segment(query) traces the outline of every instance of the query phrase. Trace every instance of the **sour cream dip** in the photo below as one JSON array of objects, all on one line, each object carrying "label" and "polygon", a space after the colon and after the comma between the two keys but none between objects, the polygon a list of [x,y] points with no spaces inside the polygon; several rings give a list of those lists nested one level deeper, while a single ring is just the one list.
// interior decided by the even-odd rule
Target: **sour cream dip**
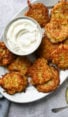
[{"label": "sour cream dip", "polygon": [[8,49],[12,52],[17,55],[27,55],[33,53],[39,46],[41,42],[42,38],[42,30],[39,25],[34,19],[27,17],[24,16],[24,17],[17,18],[10,22],[6,28],[4,34],[4,41]]}]

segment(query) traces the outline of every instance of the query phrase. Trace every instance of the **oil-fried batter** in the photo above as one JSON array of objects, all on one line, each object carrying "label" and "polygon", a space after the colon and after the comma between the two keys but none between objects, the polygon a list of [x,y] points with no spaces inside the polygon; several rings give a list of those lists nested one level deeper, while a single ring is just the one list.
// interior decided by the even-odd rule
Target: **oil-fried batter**
[{"label": "oil-fried batter", "polygon": [[52,73],[53,74],[52,79],[45,83],[41,85],[37,85],[36,87],[39,92],[44,92],[45,93],[53,91],[56,89],[57,89],[57,88],[59,85],[60,81],[58,72],[55,68],[51,67]]},{"label": "oil-fried batter", "polygon": [[64,44],[60,45],[51,55],[52,63],[56,64],[59,68],[64,69],[68,69],[68,45],[64,45],[66,44],[62,45]]},{"label": "oil-fried batter", "polygon": [[28,10],[25,14],[25,15],[35,19],[41,26],[42,27],[44,27],[49,21],[49,16],[47,7],[42,3],[37,3],[31,4],[29,0],[28,0],[28,4],[29,8]]},{"label": "oil-fried batter", "polygon": [[68,20],[62,21],[62,22],[59,20],[52,20],[54,21],[50,21],[50,23],[48,23],[45,27],[45,32],[49,38],[52,43],[56,43],[61,42],[64,40],[68,38]]},{"label": "oil-fried batter", "polygon": [[24,75],[27,74],[28,68],[30,67],[31,63],[27,58],[28,57],[18,57],[8,66],[8,70],[13,71],[17,71]]},{"label": "oil-fried batter", "polygon": [[42,57],[48,60],[49,61],[51,59],[50,56],[53,51],[57,48],[59,44],[54,44],[51,42],[50,41],[46,35],[42,40],[41,44],[36,53],[38,57]]},{"label": "oil-fried batter", "polygon": [[45,26],[45,31],[51,42],[52,41],[54,43],[62,42],[64,40],[68,38],[68,1],[66,0],[62,0],[57,4],[56,4],[52,10],[51,15],[51,19],[49,23]]},{"label": "oil-fried batter", "polygon": [[68,45],[68,39],[66,39],[63,43],[66,45]]},{"label": "oil-fried batter", "polygon": [[42,84],[52,79],[54,74],[53,73],[51,67],[48,65],[47,60],[44,59],[44,58],[41,58],[37,59],[34,63],[32,67],[30,67],[29,71],[29,75],[31,78],[31,82],[33,85],[37,85]]},{"label": "oil-fried batter", "polygon": [[0,78],[0,86],[2,86],[8,94],[12,94],[10,95],[20,92],[25,91],[26,88],[28,83],[27,84],[27,80],[25,76],[23,76],[18,72],[11,72],[6,74],[2,77],[4,78]]},{"label": "oil-fried batter", "polygon": [[1,66],[5,66],[9,64],[15,59],[15,55],[12,54],[6,47],[4,43],[5,42],[0,42],[0,64]]},{"label": "oil-fried batter", "polygon": [[63,43],[55,43],[55,44],[51,42],[47,36],[45,36],[42,40],[41,44],[37,51],[36,52],[37,57],[42,57],[48,60],[49,61],[51,61],[51,55],[55,50],[56,49],[61,45],[61,44],[66,45],[68,46],[68,39],[64,40]]},{"label": "oil-fried batter", "polygon": [[62,0],[54,6],[51,12],[51,20],[55,19],[64,20],[66,20],[64,19],[68,20],[68,1],[66,0]]}]

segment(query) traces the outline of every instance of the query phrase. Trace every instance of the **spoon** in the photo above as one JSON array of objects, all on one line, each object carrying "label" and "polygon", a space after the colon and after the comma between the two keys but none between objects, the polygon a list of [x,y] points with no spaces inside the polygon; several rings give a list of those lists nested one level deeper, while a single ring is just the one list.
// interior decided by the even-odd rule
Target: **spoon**
[{"label": "spoon", "polygon": [[[53,107],[52,112],[56,113],[62,111],[64,109],[68,108],[68,106],[63,106],[65,107],[54,108]],[[68,87],[67,87],[65,93],[65,97],[67,105],[68,103]]]},{"label": "spoon", "polygon": [[53,107],[52,112],[56,113],[63,110],[64,109],[68,108],[68,106],[63,106],[65,107],[54,108]]}]

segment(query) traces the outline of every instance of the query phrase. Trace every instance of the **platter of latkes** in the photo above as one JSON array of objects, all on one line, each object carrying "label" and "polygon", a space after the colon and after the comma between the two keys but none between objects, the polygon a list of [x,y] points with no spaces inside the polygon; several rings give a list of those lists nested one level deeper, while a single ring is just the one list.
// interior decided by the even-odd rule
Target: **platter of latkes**
[{"label": "platter of latkes", "polygon": [[[56,91],[60,86],[66,79],[68,75],[68,0],[59,0],[61,1],[55,0],[37,0],[33,2],[32,2],[29,0],[27,0],[27,7],[21,10],[13,19],[25,16],[29,17],[35,20],[40,26],[42,30],[42,40],[38,48],[31,54],[23,56],[17,55],[12,53],[7,47],[3,40],[4,39],[1,39],[0,44],[0,91],[3,96],[9,100],[13,102],[20,103],[27,103],[35,101],[47,96],[48,95]],[[21,34],[23,32],[20,32],[20,36]],[[31,28],[30,31],[32,30]]]}]

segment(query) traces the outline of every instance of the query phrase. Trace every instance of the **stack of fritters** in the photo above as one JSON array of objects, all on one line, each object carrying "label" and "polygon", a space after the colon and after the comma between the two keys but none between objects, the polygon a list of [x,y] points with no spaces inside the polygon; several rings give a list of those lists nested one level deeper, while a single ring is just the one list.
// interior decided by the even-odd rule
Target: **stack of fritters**
[{"label": "stack of fritters", "polygon": [[60,80],[59,77],[59,72],[56,68],[49,66],[47,60],[44,59],[44,58],[40,58],[36,60],[30,68],[28,72],[28,73],[31,78],[31,83],[36,87],[38,91],[45,92],[49,92],[55,90],[59,85]]},{"label": "stack of fritters", "polygon": [[[1,66],[5,66],[8,68],[9,72],[10,73],[5,74],[0,80],[0,86],[2,86],[5,90],[6,92],[10,94],[14,94],[18,92],[25,91],[26,88],[28,83],[28,78],[27,80],[26,76],[30,76],[31,77],[31,81],[30,83],[37,88],[38,91],[43,92],[50,92],[55,90],[59,85],[60,81],[59,74],[59,70],[62,69],[68,69],[68,1],[66,0],[62,0],[55,5],[52,9],[49,16],[48,8],[43,4],[41,3],[37,3],[31,4],[29,0],[27,0],[28,2],[28,7],[29,7],[25,14],[25,15],[35,19],[40,25],[40,26],[44,28],[45,32],[45,33],[40,46],[36,52],[36,56],[37,58],[31,66],[31,62],[26,58],[28,57],[22,57],[14,55],[6,48],[3,42],[0,42],[0,64]],[[58,67],[55,67],[56,66]]]},{"label": "stack of fritters", "polygon": [[50,61],[54,64],[55,64],[61,69],[68,69],[68,1],[66,0],[62,0],[53,7],[55,8],[52,8],[51,12],[50,16],[51,15],[50,21],[47,25],[46,23],[45,30],[45,36],[42,40],[42,42],[37,52],[38,57],[43,57],[49,61]]},{"label": "stack of fritters", "polygon": [[36,53],[38,57],[43,57],[49,61],[55,64],[61,69],[68,69],[68,39],[67,39],[61,43],[55,44],[49,41],[51,40],[47,39],[49,38],[45,36],[42,40],[42,42],[39,48]]},{"label": "stack of fritters", "polygon": [[25,91],[26,87],[27,87],[28,81],[25,75],[26,75],[29,67],[30,67],[31,63],[27,58],[28,57],[22,57],[14,55],[7,49],[4,43],[5,42],[0,42],[0,65],[2,66],[6,66],[4,67],[8,68],[9,72],[10,73],[8,73],[1,77],[3,78],[0,78],[0,86],[2,86],[5,90],[7,93],[12,94],[16,94],[14,93]]},{"label": "stack of fritters", "polygon": [[[68,1],[66,0],[62,0],[53,7],[55,8],[52,8],[50,15],[50,20],[49,22],[45,24],[45,34],[43,38],[40,46],[36,52],[36,54],[38,58],[41,57],[45,58],[47,60],[41,59],[36,60],[32,67],[30,68],[29,73],[31,77],[31,83],[39,90],[37,91],[45,92],[54,91],[52,90],[56,89],[59,84],[59,81],[58,72],[54,67],[50,67],[47,63],[46,61],[50,62],[56,65],[57,65],[58,68],[63,69],[67,69],[68,67]],[[29,16],[31,17],[30,14]],[[52,77],[51,75],[52,72]],[[49,79],[52,78],[54,79]],[[38,17],[38,14],[37,15]],[[43,62],[44,61],[46,62]]]}]

